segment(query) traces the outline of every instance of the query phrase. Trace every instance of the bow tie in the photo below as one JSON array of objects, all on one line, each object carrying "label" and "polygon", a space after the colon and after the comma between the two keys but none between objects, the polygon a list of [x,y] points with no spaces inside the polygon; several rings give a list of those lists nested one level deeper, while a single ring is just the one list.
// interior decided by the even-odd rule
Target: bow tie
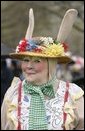
[{"label": "bow tie", "polygon": [[35,86],[31,84],[30,84],[25,81],[24,86],[24,91],[27,95],[28,93],[31,94],[31,100],[29,114],[29,130],[47,130],[48,128],[48,124],[46,114],[45,102],[44,95],[45,95],[51,98],[55,97],[54,90],[53,91],[52,81],[51,81],[46,84],[41,85],[39,86]]},{"label": "bow tie", "polygon": [[53,85],[51,84],[39,86],[34,86],[30,84],[26,84],[24,88],[25,88],[25,92],[26,92],[30,94],[34,95],[39,94],[37,95],[42,94],[48,96],[50,98],[54,98],[55,97],[54,88],[53,90]]}]

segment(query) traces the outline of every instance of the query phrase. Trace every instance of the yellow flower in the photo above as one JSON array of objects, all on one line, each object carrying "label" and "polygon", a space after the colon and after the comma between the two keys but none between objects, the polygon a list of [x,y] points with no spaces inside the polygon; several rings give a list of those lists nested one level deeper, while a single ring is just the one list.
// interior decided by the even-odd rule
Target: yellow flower
[{"label": "yellow flower", "polygon": [[56,45],[56,44],[49,45],[48,48],[47,46],[43,52],[44,53],[49,55],[53,55],[56,56],[64,54],[64,50],[63,46],[59,43],[59,44]]}]

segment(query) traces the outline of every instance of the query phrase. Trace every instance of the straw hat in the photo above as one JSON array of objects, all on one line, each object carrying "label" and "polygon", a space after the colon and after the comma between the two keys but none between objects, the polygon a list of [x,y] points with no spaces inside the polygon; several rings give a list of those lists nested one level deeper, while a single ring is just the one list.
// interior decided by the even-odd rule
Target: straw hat
[{"label": "straw hat", "polygon": [[66,63],[71,61],[71,58],[67,55],[66,54],[66,44],[64,42],[66,39],[71,30],[72,27],[78,12],[74,9],[70,9],[66,12],[62,21],[61,24],[58,35],[57,34],[57,38],[54,39],[50,37],[32,37],[34,26],[34,18],[33,11],[32,7],[29,11],[29,23],[25,38],[21,40],[20,41],[17,47],[16,46],[16,51],[14,53],[10,53],[10,55],[12,58],[19,59],[23,59],[25,57],[30,56],[46,58],[56,58],[59,64],[60,63]]}]

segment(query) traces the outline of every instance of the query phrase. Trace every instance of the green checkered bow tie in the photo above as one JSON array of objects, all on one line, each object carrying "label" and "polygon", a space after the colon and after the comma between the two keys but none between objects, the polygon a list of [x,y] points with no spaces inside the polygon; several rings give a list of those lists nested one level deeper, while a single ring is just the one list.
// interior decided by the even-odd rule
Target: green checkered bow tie
[{"label": "green checkered bow tie", "polygon": [[30,84],[25,81],[24,85],[24,89],[25,93],[27,93],[31,94],[31,101],[29,113],[29,130],[46,130],[48,129],[47,124],[46,112],[45,107],[45,102],[44,95],[48,96],[50,98],[54,98],[55,96],[53,88],[53,86],[52,86],[55,79],[52,79],[52,80],[45,84],[38,86],[34,86]]}]

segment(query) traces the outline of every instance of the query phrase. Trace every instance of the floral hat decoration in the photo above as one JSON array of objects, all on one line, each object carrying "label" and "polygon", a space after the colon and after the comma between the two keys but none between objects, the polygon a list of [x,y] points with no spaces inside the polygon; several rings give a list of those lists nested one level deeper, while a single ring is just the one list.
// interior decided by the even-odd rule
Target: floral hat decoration
[{"label": "floral hat decoration", "polygon": [[14,53],[10,53],[10,55],[12,58],[19,59],[23,59],[24,57],[31,56],[46,58],[56,58],[59,64],[60,63],[66,63],[71,61],[71,58],[70,57],[66,55],[66,51],[68,50],[68,44],[64,43],[64,42],[66,39],[71,30],[72,27],[78,12],[76,11],[78,10],[73,9],[69,9],[65,14],[60,27],[59,32],[57,36],[58,37],[54,39],[51,37],[32,37],[32,35],[34,27],[34,19],[33,10],[32,7],[29,11],[29,23],[25,38],[21,40],[20,41],[17,47],[16,46],[16,51]]}]

